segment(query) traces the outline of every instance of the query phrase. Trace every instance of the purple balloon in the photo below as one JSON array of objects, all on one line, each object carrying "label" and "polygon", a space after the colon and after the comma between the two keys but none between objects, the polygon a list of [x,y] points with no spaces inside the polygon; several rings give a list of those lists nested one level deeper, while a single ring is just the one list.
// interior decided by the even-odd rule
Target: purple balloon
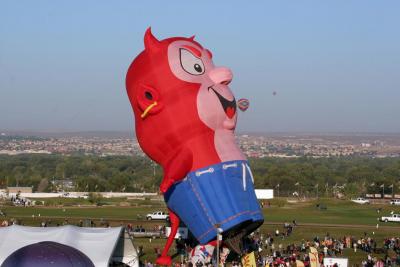
[{"label": "purple balloon", "polygon": [[92,261],[82,252],[72,247],[55,242],[46,241],[25,246],[15,251],[10,255],[6,259],[1,266],[2,267],[76,267],[95,267]]}]

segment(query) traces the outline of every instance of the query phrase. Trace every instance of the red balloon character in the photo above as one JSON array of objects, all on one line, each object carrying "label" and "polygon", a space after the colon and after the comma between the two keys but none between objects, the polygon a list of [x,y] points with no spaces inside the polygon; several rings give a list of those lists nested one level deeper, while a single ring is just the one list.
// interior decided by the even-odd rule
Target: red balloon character
[{"label": "red balloon character", "polygon": [[158,40],[153,36],[149,27],[144,36],[145,49],[136,57],[129,68],[126,78],[126,88],[135,116],[136,135],[140,146],[147,155],[162,166],[164,174],[160,189],[164,196],[170,215],[172,230],[161,256],[157,261],[158,264],[169,265],[172,260],[167,254],[179,225],[181,219],[200,243],[205,244],[216,238],[217,228],[222,231],[227,240],[236,240],[238,235],[242,236],[262,225],[263,217],[254,192],[253,179],[247,160],[236,144],[234,134],[237,118],[235,98],[228,86],[233,76],[229,68],[215,66],[212,60],[212,53],[194,40],[194,38],[176,37]]}]

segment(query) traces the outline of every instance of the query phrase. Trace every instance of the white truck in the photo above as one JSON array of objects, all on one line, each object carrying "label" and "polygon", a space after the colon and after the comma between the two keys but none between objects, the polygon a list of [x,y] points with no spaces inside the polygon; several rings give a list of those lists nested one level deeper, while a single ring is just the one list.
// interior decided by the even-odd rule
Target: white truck
[{"label": "white truck", "polygon": [[358,204],[370,204],[370,201],[367,199],[359,197],[360,198],[354,199],[351,200],[351,201]]},{"label": "white truck", "polygon": [[393,214],[389,216],[382,216],[380,219],[380,221],[385,222],[400,222],[400,214]]},{"label": "white truck", "polygon": [[400,199],[392,199],[390,202],[391,205],[400,205]]},{"label": "white truck", "polygon": [[169,220],[169,214],[166,213],[162,211],[157,211],[146,215],[146,219],[149,220]]}]

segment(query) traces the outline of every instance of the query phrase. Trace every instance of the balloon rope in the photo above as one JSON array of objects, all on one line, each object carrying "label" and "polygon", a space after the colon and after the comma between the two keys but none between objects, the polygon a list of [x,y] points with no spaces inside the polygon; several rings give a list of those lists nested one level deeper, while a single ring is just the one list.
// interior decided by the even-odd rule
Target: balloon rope
[{"label": "balloon rope", "polygon": [[243,187],[244,191],[246,191],[246,169],[244,163],[242,163],[242,171]]},{"label": "balloon rope", "polygon": [[158,104],[157,103],[155,100],[155,102],[148,106],[141,115],[142,120],[143,119],[147,116],[149,111]]},{"label": "balloon rope", "polygon": [[251,179],[254,185],[254,178],[251,170],[248,164],[246,162],[245,166],[246,164],[247,169],[249,172]]}]

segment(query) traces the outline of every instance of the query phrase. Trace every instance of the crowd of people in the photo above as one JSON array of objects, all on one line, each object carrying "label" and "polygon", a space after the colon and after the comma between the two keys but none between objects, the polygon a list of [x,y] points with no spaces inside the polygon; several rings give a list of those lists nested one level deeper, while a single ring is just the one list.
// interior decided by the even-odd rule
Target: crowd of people
[{"label": "crowd of people", "polygon": [[[367,253],[367,258],[361,262],[358,266],[369,267],[400,266],[400,236],[394,237],[386,238],[382,244],[378,244],[374,238],[370,236],[365,232],[363,236],[358,238],[351,236],[344,236],[340,238],[334,238],[328,233],[323,237],[316,236],[309,240],[303,240],[299,243],[294,243],[284,246],[279,242],[275,242],[274,237],[280,236],[276,231],[275,235],[270,234],[264,235],[258,232],[248,237],[248,252],[255,251],[257,266],[296,266],[296,260],[301,260],[306,267],[310,265],[309,251],[312,246],[318,251],[318,261],[322,266],[324,257],[344,257],[343,252],[346,249],[351,250],[354,254],[360,250]],[[384,255],[383,257],[372,256],[375,254]]]},{"label": "crowd of people", "polygon": [[[80,221],[74,223],[70,222],[68,218],[66,218],[61,222],[58,221],[54,222],[52,220],[48,219],[41,220],[41,217],[39,213],[39,216],[36,216],[32,215],[33,220],[34,219],[36,218],[38,222],[37,226],[42,227],[57,227],[67,225],[74,225],[80,227],[103,227],[107,228],[110,227],[110,223],[108,221],[101,219],[97,226],[96,221],[92,220],[78,220]],[[23,221],[12,218],[9,219],[5,219],[1,221],[0,226],[1,227],[5,227],[13,225],[24,225]]]},{"label": "crowd of people", "polygon": [[126,228],[129,233],[134,232],[132,233],[137,233],[154,232],[152,233],[157,232],[165,235],[166,230],[166,226],[164,225],[156,225],[154,226],[150,229],[147,228],[147,229],[141,225],[134,225],[130,223],[126,225]]},{"label": "crowd of people", "polygon": [[32,201],[29,199],[22,197],[19,194],[11,196],[10,201],[16,206],[20,206],[27,207],[32,205]]},{"label": "crowd of people", "polygon": [[[327,233],[323,237],[315,236],[307,240],[302,240],[297,243],[290,243],[283,246],[283,240],[291,235],[297,226],[296,220],[291,223],[285,223],[282,230],[278,229],[271,233],[261,233],[259,230],[244,239],[243,246],[244,254],[254,252],[257,266],[282,267],[289,267],[296,266],[300,260],[307,267],[311,266],[310,249],[314,247],[317,252],[316,259],[322,267],[325,258],[347,258],[349,253],[365,253],[365,259],[357,264],[353,264],[348,266],[371,267],[383,267],[400,266],[400,236],[387,238],[382,243],[375,240],[374,235],[365,232],[362,236],[358,237],[348,235],[340,237],[334,237]],[[176,259],[180,261],[176,266],[211,266],[210,263],[206,264],[199,262],[193,264],[190,260],[189,254],[191,253],[192,247],[184,242],[176,242],[176,254],[185,256]],[[230,259],[230,266],[237,267],[241,266],[240,257]],[[147,260],[144,264],[148,267],[155,265]],[[160,249],[155,249],[156,256],[159,256]],[[344,250],[349,251],[344,255]]]},{"label": "crowd of people", "polygon": [[[368,267],[400,266],[400,236],[384,238],[383,243],[375,241],[374,234],[369,235],[366,231],[361,237],[350,236],[334,237],[327,233],[323,236],[315,236],[309,239],[294,243],[283,242],[293,233],[297,227],[297,223],[294,219],[291,223],[285,223],[282,228],[269,233],[263,233],[258,230],[244,239],[243,246],[244,253],[249,253],[254,252],[257,266],[296,266],[296,261],[302,261],[305,267],[311,266],[311,261],[309,253],[311,248],[315,248],[318,253],[317,260],[322,264],[325,257],[344,257],[345,250],[357,253],[361,251],[366,253],[365,259],[357,266]],[[182,256],[186,265],[194,265],[190,261],[190,254],[194,245],[183,240],[177,240],[176,245],[176,253]],[[165,233],[165,225],[156,225],[147,229],[141,225],[137,225],[127,224],[126,229],[130,232],[161,232]],[[43,227],[52,226],[57,226],[70,224],[67,218],[61,223],[53,223],[48,220],[39,221],[39,226]],[[4,227],[22,223],[12,219],[5,219],[1,222],[0,227]],[[232,266],[241,266],[239,257],[230,261]],[[110,227],[107,221],[100,221],[100,227]],[[84,223],[81,219],[76,225],[79,226],[88,226],[89,222]],[[153,251],[159,256],[161,249],[157,248]],[[90,227],[96,227],[96,223],[90,220]],[[147,266],[151,267],[152,263],[147,262]],[[203,266],[200,262],[196,267]],[[4,216],[4,212],[0,211]]]}]

